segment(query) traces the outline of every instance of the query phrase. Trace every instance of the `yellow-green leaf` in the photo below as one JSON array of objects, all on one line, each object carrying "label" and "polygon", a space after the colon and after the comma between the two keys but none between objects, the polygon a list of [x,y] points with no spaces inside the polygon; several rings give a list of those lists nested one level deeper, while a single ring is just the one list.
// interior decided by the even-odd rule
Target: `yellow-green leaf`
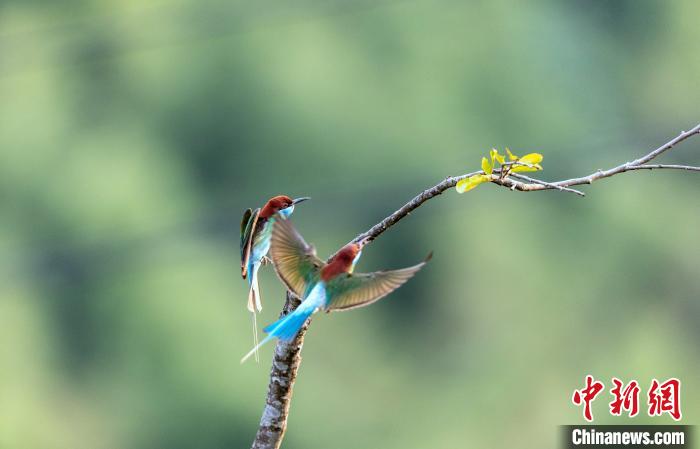
[{"label": "yellow-green leaf", "polygon": [[491,163],[484,157],[482,157],[481,167],[483,171],[487,174],[491,174],[493,170],[493,167]]},{"label": "yellow-green leaf", "polygon": [[518,161],[521,162],[533,165],[539,164],[543,159],[542,155],[538,153],[529,153],[519,159]]},{"label": "yellow-green leaf", "polygon": [[456,186],[457,193],[463,193],[467,192],[482,183],[490,181],[491,177],[490,175],[474,175],[470,177],[459,181]]},{"label": "yellow-green leaf", "polygon": [[[515,173],[522,172],[530,172],[535,171],[542,170],[542,166],[539,164],[530,164],[533,166],[517,165],[513,165],[511,172]],[[522,161],[522,157],[521,160],[519,161]]]},{"label": "yellow-green leaf", "polygon": [[505,161],[504,157],[498,153],[498,151],[494,148],[490,150],[490,155],[492,167],[495,163],[497,161],[503,164]]},{"label": "yellow-green leaf", "polygon": [[508,155],[510,161],[514,161],[518,159],[518,156],[517,156],[512,153],[511,152],[507,146],[505,149]]}]

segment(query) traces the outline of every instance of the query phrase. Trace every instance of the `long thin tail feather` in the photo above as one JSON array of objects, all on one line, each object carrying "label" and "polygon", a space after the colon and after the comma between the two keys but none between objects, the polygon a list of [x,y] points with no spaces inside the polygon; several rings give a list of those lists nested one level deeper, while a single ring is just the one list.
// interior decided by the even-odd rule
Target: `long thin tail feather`
[{"label": "long thin tail feather", "polygon": [[244,363],[250,356],[256,353],[259,349],[261,347],[266,343],[274,337],[271,335],[269,335],[259,343],[241,359],[240,364]]},{"label": "long thin tail feather", "polygon": [[[257,314],[254,310],[252,314],[253,328],[253,337],[254,347],[256,347],[257,348],[259,343],[258,338],[257,316]],[[259,363],[259,354],[256,348],[255,353],[255,359],[256,363]]]},{"label": "long thin tail feather", "polygon": [[[252,314],[253,326],[253,340],[255,349],[259,347],[257,319],[257,313],[262,309],[259,290],[258,279],[258,271],[260,267],[260,263],[248,263],[248,278],[250,286],[247,307]],[[257,349],[254,352],[256,362],[259,362],[259,355]]]},{"label": "long thin tail feather", "polygon": [[248,300],[247,307],[250,312],[261,311],[262,309],[261,297],[260,296],[258,280],[258,272],[260,267],[260,263],[251,263],[249,269],[250,278],[249,276],[250,287]]},{"label": "long thin tail feather", "polygon": [[300,307],[293,312],[285,316],[263,329],[269,334],[240,360],[242,364],[252,355],[257,353],[258,349],[273,338],[277,337],[284,341],[292,340],[296,335],[306,320],[316,309],[304,308]]}]

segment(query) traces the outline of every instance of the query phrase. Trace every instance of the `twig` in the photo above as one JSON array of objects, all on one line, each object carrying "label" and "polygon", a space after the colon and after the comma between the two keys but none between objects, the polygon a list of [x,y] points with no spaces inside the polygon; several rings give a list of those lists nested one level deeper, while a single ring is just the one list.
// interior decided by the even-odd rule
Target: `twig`
[{"label": "twig", "polygon": [[374,240],[378,236],[427,201],[454,187],[461,180],[477,174],[483,174],[482,170],[455,177],[448,177],[436,185],[420,193],[399,209],[374,226],[366,232],[357,236],[352,242],[358,242],[366,238],[370,241]]},{"label": "twig", "polygon": [[527,181],[531,183],[541,184],[542,185],[551,187],[551,188],[576,194],[580,196],[585,197],[585,193],[579,190],[561,186],[534,178],[529,177],[518,173],[512,173],[508,176]]},{"label": "twig", "polygon": [[630,169],[638,170],[647,169],[651,170],[654,169],[672,169],[694,171],[700,171],[700,167],[681,165],[656,164],[645,164],[643,165],[632,166]]},{"label": "twig", "polygon": [[[293,385],[301,362],[300,353],[304,337],[310,321],[305,324],[295,339],[287,343],[278,341],[275,351],[268,390],[266,404],[252,449],[279,449],[286,429]],[[675,169],[693,171],[700,171],[700,167],[676,165],[648,165],[647,163],[692,136],[700,133],[700,123],[690,130],[681,134],[655,150],[633,161],[622,164],[607,170],[599,170],[587,176],[555,182],[546,182],[519,174],[512,174],[503,178],[493,177],[492,182],[512,190],[527,191],[557,190],[571,192],[584,196],[583,192],[569,188],[576,185],[590,184],[595,181],[629,171],[661,169]],[[357,236],[352,242],[358,242],[363,239],[373,240],[427,201],[454,187],[461,180],[484,172],[478,171],[459,176],[449,177],[436,185],[420,193],[403,206],[365,232]],[[288,292],[282,316],[294,310],[300,301]],[[523,183],[512,178],[528,181]]]},{"label": "twig", "polygon": [[[570,179],[553,183],[559,186],[568,187],[576,185],[589,184],[597,180],[609,177],[629,171],[647,169],[644,165],[645,164],[692,136],[700,133],[700,123],[688,131],[683,131],[680,135],[651,152],[633,161],[622,164],[605,171],[601,170],[584,177]],[[543,190],[543,187],[537,186],[533,186],[533,188],[529,188],[528,191]],[[698,167],[692,167],[691,170],[698,171]]]}]

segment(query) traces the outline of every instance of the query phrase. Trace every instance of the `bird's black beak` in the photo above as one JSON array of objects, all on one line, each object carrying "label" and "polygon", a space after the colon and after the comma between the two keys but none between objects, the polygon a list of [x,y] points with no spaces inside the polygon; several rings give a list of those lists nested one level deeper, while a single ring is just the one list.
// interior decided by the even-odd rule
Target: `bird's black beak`
[{"label": "bird's black beak", "polygon": [[292,204],[296,205],[297,204],[305,201],[311,199],[310,197],[301,197],[293,200]]}]

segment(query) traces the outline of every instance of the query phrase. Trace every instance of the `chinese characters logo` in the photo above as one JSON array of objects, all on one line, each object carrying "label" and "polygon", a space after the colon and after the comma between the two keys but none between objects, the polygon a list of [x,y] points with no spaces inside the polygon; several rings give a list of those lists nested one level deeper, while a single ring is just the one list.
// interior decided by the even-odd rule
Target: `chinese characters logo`
[{"label": "chinese characters logo", "polygon": [[[671,378],[661,383],[657,379],[653,379],[647,393],[647,411],[649,416],[660,416],[667,412],[676,422],[680,420],[682,416],[680,405],[680,395],[681,383],[679,379]],[[638,416],[639,408],[640,385],[636,380],[632,380],[626,384],[620,379],[612,377],[613,387],[609,390],[614,399],[609,403],[609,410],[611,415],[620,416],[625,413],[630,417]],[[583,417],[590,422],[594,421],[591,406],[592,402],[604,391],[605,387],[603,383],[595,379],[590,374],[585,377],[585,384],[583,388],[575,390],[572,397],[573,404],[577,406],[583,406]]]}]

